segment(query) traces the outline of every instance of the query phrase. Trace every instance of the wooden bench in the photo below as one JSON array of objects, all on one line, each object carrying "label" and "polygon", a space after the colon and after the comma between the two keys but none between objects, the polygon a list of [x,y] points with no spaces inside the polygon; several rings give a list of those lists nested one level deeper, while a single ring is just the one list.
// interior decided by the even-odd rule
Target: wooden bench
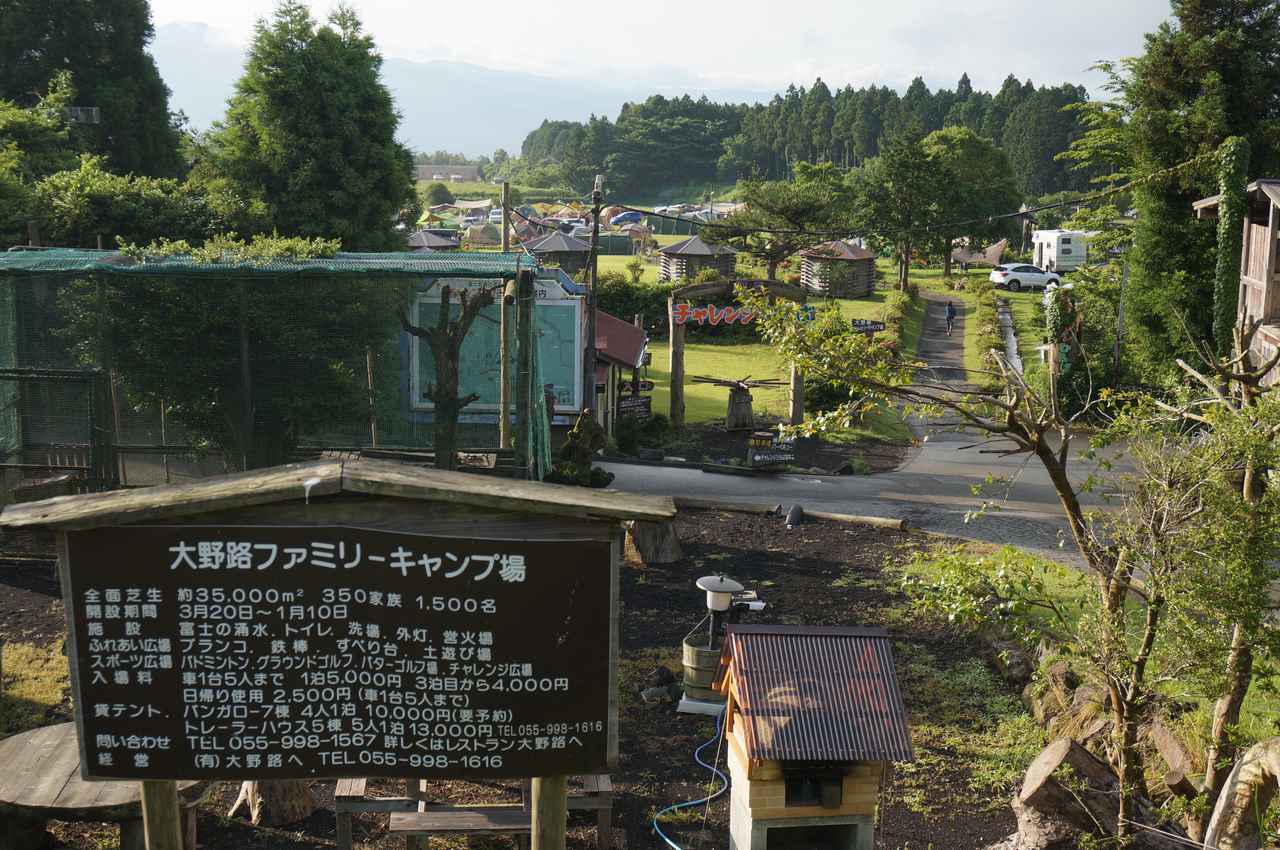
[{"label": "wooden bench", "polygon": [[352,823],[352,813],[367,812],[416,812],[418,808],[417,789],[419,783],[415,780],[406,780],[406,797],[372,797],[367,794],[368,779],[339,779],[335,793],[335,807],[337,830],[337,845],[340,850],[351,850],[353,844]]},{"label": "wooden bench", "polygon": [[[64,723],[32,730],[0,741],[0,846],[10,850],[25,850],[44,846],[48,839],[44,824],[49,820],[103,822],[120,823],[120,847],[124,850],[144,850],[144,833],[140,801],[140,784],[135,781],[85,782],[80,777],[80,752],[74,723]],[[196,806],[210,787],[210,783],[186,781],[178,784],[183,811],[184,847],[188,850],[194,850],[196,841]]]},{"label": "wooden bench", "polygon": [[478,805],[474,806],[433,806],[411,812],[393,812],[390,816],[389,833],[406,837],[406,850],[426,850],[426,842],[430,835],[513,835],[519,849],[527,848],[532,829],[532,815],[520,805]]},{"label": "wooden bench", "polygon": [[[390,832],[406,836],[409,850],[419,847],[417,840],[434,833],[449,834],[513,834],[519,846],[523,847],[531,828],[531,785],[527,779],[522,786],[522,801],[521,805],[437,806],[420,805],[421,792],[418,780],[406,780],[406,797],[370,797],[367,792],[368,779],[344,779],[338,781],[335,793],[335,808],[337,824],[337,845],[340,850],[352,850],[352,814],[362,812],[391,812]],[[566,809],[595,811],[597,820],[597,843],[599,850],[609,850],[613,845],[612,821],[613,787],[609,774],[571,777]]]}]

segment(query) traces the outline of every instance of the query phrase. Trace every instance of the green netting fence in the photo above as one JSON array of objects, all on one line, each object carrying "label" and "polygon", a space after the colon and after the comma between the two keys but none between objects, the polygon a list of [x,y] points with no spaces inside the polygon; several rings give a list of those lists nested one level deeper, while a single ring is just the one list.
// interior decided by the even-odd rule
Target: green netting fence
[{"label": "green netting fence", "polygon": [[[10,492],[16,476],[54,475],[63,467],[82,476],[80,487],[132,486],[178,481],[228,470],[308,457],[323,452],[359,452],[430,461],[435,431],[431,407],[423,401],[415,344],[401,330],[400,307],[429,282],[461,277],[499,282],[533,265],[528,255],[341,255],[327,260],[225,267],[169,259],[154,263],[127,263],[111,252],[46,251],[0,254],[0,465]],[[489,466],[511,472],[510,452],[500,449],[496,412],[462,413],[456,447],[490,455]],[[550,467],[550,432],[535,353],[528,433],[537,478]]]}]

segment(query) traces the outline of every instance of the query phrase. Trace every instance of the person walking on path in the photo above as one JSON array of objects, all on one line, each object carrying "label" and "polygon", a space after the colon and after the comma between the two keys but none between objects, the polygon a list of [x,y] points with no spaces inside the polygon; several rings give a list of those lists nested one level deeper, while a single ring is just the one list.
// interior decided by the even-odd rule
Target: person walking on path
[{"label": "person walking on path", "polygon": [[946,332],[949,337],[952,333],[954,323],[957,313],[954,303],[949,300],[946,305],[946,310],[945,314],[946,322]]}]

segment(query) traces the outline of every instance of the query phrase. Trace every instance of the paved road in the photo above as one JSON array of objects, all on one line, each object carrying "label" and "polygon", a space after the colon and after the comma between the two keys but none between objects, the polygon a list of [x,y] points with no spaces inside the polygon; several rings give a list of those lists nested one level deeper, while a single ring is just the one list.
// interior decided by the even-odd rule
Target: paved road
[{"label": "paved road", "polygon": [[[652,494],[692,496],[764,504],[799,504],[817,510],[903,518],[913,527],[998,543],[1010,543],[1079,565],[1081,559],[1069,537],[1053,487],[1038,461],[1025,455],[1006,457],[981,452],[1001,445],[959,450],[975,442],[975,436],[933,430],[899,470],[875,475],[831,477],[792,475],[759,478],[706,473],[696,470],[620,464],[604,464],[615,476],[614,489]],[[962,378],[963,316],[958,317],[951,338],[945,333],[945,298],[929,293],[919,352],[941,377]],[[1008,483],[989,486],[982,495],[974,495],[973,488],[983,484],[989,476],[1008,479]],[[985,498],[999,507],[967,522],[966,515],[981,508]],[[1093,470],[1076,462],[1079,480]]]}]

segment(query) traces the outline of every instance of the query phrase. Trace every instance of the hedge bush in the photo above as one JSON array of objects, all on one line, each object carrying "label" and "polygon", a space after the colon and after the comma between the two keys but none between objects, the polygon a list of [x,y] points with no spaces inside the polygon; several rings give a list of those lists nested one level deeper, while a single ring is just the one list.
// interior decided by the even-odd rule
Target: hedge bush
[{"label": "hedge bush", "polygon": [[991,350],[1004,351],[1004,336],[1000,326],[997,299],[994,287],[990,281],[985,279],[976,279],[971,286],[976,298],[975,320],[977,324],[977,332],[976,341],[978,348],[982,353],[982,362],[985,367],[995,369],[995,363],[991,356]]}]

